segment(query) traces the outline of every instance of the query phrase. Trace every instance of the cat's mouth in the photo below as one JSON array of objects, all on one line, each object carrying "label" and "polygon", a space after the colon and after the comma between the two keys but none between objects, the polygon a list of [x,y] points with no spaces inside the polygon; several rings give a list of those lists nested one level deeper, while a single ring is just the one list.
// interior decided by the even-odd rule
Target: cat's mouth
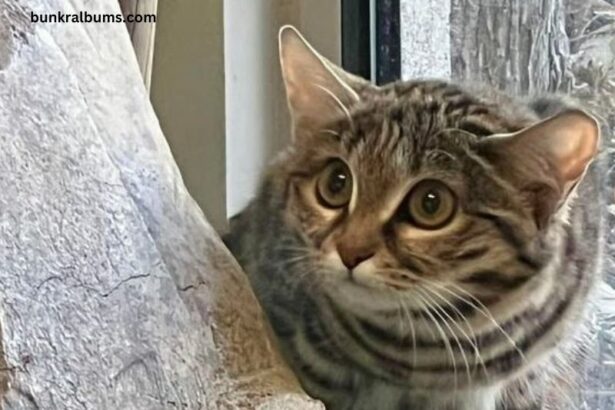
[{"label": "cat's mouth", "polygon": [[397,311],[401,303],[413,305],[412,301],[416,299],[416,291],[421,287],[418,279],[407,274],[390,269],[364,269],[340,270],[336,273],[337,279],[334,286],[329,287],[327,292],[333,298],[355,312],[360,311],[372,314],[380,312]]},{"label": "cat's mouth", "polygon": [[411,305],[419,310],[421,306],[414,303],[417,299],[416,294],[425,286],[429,286],[428,280],[407,269],[397,269],[386,266],[381,266],[379,262],[373,258],[365,261],[350,270],[344,265],[336,254],[332,253],[325,258],[327,269],[326,275],[330,280],[330,285],[325,287],[326,291],[334,300],[338,300],[348,308],[356,312],[361,311],[371,315],[378,312],[386,312],[399,309],[400,303]]},{"label": "cat's mouth", "polygon": [[372,288],[378,288],[402,292],[414,289],[422,279],[408,271],[404,271],[396,269],[386,268],[379,268],[370,263],[366,263],[358,266],[354,269],[348,271],[348,275],[350,280],[358,284]]},{"label": "cat's mouth", "polygon": [[410,290],[416,287],[417,283],[425,279],[407,270],[402,270],[379,266],[373,259],[369,259],[352,268],[345,267],[337,253],[333,252],[325,258],[329,267],[333,273],[335,277],[340,278],[342,282],[346,282],[346,285],[368,288],[374,290],[381,290],[402,292]]},{"label": "cat's mouth", "polygon": [[358,313],[362,312],[371,316],[375,313],[395,310],[399,308],[400,299],[404,298],[406,292],[410,293],[410,289],[397,289],[379,281],[367,282],[359,282],[349,277],[339,282],[336,287],[328,288],[327,292],[331,298],[341,305],[345,306],[345,308]]}]

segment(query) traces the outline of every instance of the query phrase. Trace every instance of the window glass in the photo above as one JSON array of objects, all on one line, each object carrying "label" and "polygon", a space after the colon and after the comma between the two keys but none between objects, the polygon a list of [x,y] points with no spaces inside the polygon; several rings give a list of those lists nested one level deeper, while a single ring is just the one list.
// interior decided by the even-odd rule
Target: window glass
[{"label": "window glass", "polygon": [[421,77],[449,77],[453,80],[486,83],[521,95],[557,92],[574,96],[598,117],[603,126],[603,141],[605,145],[601,164],[605,170],[605,186],[608,214],[608,232],[605,265],[605,279],[600,288],[600,296],[593,322],[592,354],[581,397],[585,409],[615,409],[615,252],[615,193],[613,181],[615,174],[615,28],[615,0],[539,0],[517,1],[475,0],[400,0],[401,77],[405,79]]}]

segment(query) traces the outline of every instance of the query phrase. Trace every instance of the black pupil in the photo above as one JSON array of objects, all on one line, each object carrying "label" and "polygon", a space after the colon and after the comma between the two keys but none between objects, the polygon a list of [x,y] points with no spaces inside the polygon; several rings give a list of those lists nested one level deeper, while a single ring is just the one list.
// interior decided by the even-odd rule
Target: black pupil
[{"label": "black pupil", "polygon": [[333,170],[328,182],[328,186],[329,192],[333,194],[337,194],[343,191],[346,185],[347,181],[347,176],[343,169],[344,168],[337,168]]},{"label": "black pupil", "polygon": [[441,201],[439,195],[433,191],[428,191],[425,195],[422,200],[422,207],[425,213],[429,215],[433,215],[436,214],[440,207],[440,203]]}]

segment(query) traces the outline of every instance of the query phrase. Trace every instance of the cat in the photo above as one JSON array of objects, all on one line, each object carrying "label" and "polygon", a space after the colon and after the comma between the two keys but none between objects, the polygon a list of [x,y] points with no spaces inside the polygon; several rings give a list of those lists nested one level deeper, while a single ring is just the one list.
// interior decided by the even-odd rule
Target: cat
[{"label": "cat", "polygon": [[588,302],[599,274],[602,248],[601,202],[594,162],[600,145],[600,130],[595,118],[560,97],[548,96],[533,100],[511,97],[488,88],[466,87],[443,81],[400,81],[379,87],[348,73],[318,54],[294,27],[280,29],[280,60],[292,121],[292,143],[270,164],[256,198],[234,219],[225,241],[245,271],[274,331],[282,353],[308,393],[323,402],[329,410],[561,409],[573,402],[570,392],[586,346]]}]

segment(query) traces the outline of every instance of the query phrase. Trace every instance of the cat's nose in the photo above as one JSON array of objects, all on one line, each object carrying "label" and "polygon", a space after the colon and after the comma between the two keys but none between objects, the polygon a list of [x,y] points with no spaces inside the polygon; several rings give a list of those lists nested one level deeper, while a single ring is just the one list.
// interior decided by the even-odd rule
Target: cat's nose
[{"label": "cat's nose", "polygon": [[375,252],[371,249],[349,246],[339,245],[337,249],[341,259],[344,265],[350,270],[354,269],[358,265],[364,261],[374,256]]}]

